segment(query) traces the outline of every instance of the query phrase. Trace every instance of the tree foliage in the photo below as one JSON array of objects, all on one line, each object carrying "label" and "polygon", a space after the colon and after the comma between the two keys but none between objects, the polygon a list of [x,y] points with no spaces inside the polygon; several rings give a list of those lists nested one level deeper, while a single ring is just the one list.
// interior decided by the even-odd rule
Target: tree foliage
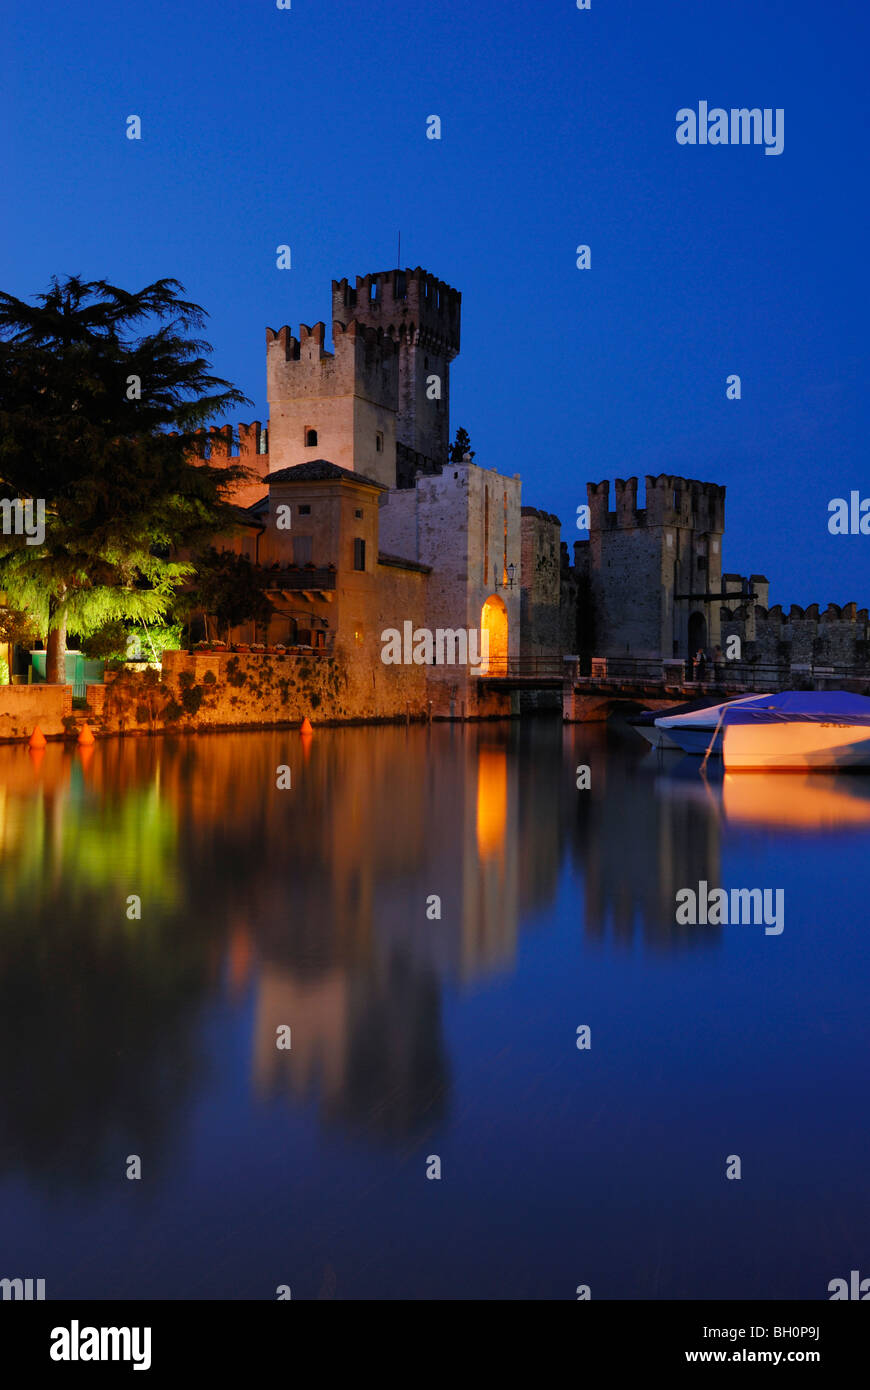
[{"label": "tree foliage", "polygon": [[475,451],[470,448],[471,441],[467,432],[462,426],[457,429],[455,441],[450,448],[450,453],[449,458],[450,462],[463,462],[467,453],[472,460],[475,455]]},{"label": "tree foliage", "polygon": [[174,550],[202,546],[229,518],[227,493],[249,473],[237,464],[219,468],[194,456],[201,441],[196,433],[209,421],[248,401],[230,383],[212,374],[206,356],[211,346],[190,332],[203,326],[205,311],[180,296],[184,286],[165,278],[132,293],[103,280],[87,282],[76,276],[57,280],[32,305],[0,291],[0,482],[19,496],[45,500],[45,543],[30,546],[22,536],[0,536],[0,583],[14,605],[29,610],[49,635],[50,667],[61,671],[66,628],[86,636],[123,619],[159,622],[179,584],[192,573],[190,564],[172,558]]},{"label": "tree foliage", "polygon": [[186,591],[178,609],[189,616],[197,612],[201,612],[215,619],[220,631],[251,622],[261,626],[266,624],[273,610],[254,565],[244,556],[228,551],[210,547],[196,559],[196,578],[191,588]]}]

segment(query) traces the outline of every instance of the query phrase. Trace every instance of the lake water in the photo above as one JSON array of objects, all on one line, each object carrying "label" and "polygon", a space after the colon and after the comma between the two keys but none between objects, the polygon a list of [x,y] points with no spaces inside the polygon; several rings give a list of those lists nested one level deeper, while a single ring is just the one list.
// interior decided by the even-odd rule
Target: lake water
[{"label": "lake water", "polygon": [[[0,748],[0,1277],[44,1277],[50,1298],[274,1299],[281,1284],[297,1299],[574,1299],[581,1284],[597,1299],[826,1298],[830,1279],[870,1273],[867,896],[870,778],[700,775],[698,760],[661,758],[627,730],[543,720],[475,725],[253,733],[182,740],[113,740],[89,750]],[[761,925],[677,925],[675,893],[697,885],[785,890],[784,931],[773,936]],[[577,766],[590,767],[591,788],[577,790]],[[278,790],[276,769],[289,766],[293,786]],[[127,1179],[129,1156],[141,1158],[141,1180]]]}]

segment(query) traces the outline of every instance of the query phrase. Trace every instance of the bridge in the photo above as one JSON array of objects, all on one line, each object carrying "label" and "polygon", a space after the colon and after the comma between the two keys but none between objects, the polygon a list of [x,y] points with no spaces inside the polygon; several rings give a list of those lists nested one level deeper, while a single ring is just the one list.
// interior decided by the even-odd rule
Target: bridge
[{"label": "bridge", "polygon": [[491,664],[490,672],[478,678],[489,688],[509,692],[526,690],[561,689],[564,718],[568,721],[605,718],[620,702],[662,707],[709,695],[711,703],[744,695],[794,689],[845,689],[870,694],[870,664],[839,666],[810,663],[773,665],[743,661],[707,662],[702,680],[685,660],[622,657],[592,658],[588,673],[580,674],[580,658],[544,656]]}]

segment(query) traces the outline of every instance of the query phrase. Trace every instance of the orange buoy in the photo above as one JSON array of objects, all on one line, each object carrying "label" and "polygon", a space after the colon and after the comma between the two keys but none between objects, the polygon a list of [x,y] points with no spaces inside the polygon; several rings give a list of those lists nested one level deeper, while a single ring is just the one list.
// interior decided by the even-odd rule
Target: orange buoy
[{"label": "orange buoy", "polygon": [[34,728],[29,740],[28,746],[33,749],[44,749],[48,742],[37,724]]},{"label": "orange buoy", "polygon": [[313,733],[313,729],[309,719],[306,715],[303,720],[301,725],[300,732],[303,735],[309,735]]},{"label": "orange buoy", "polygon": [[95,743],[94,736],[87,723],[83,723],[78,736],[77,743],[82,746],[89,746]]}]

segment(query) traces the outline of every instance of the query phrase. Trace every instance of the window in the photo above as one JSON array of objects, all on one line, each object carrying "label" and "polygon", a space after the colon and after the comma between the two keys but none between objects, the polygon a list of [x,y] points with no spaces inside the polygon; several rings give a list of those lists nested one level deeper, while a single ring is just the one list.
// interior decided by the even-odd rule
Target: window
[{"label": "window", "polygon": [[316,430],[312,428],[307,428],[305,431],[305,447],[313,447],[317,445],[318,441],[318,435]]},{"label": "window", "polygon": [[355,509],[354,515],[356,519],[363,519],[363,509]]},{"label": "window", "polygon": [[707,561],[705,556],[700,556],[700,554],[697,558],[697,569],[700,571],[706,571]]},{"label": "window", "polygon": [[293,542],[293,553],[295,566],[303,566],[311,562],[312,556],[312,537],[308,536],[296,536]]},{"label": "window", "polygon": [[300,504],[298,507],[298,515],[311,515],[311,508],[310,504]]},{"label": "window", "polygon": [[378,286],[377,281],[372,281],[370,288],[370,299],[372,302],[376,301],[378,294]]},{"label": "window", "polygon": [[394,296],[397,299],[404,299],[407,293],[406,278],[404,271],[397,272],[395,279]]},{"label": "window", "polygon": [[504,529],[503,538],[503,585],[507,585],[508,581],[507,558],[508,532],[508,516],[507,495],[505,491],[503,494],[503,525]]},{"label": "window", "polygon": [[376,448],[376,452],[383,452],[383,447],[384,439],[383,432],[378,431],[375,438]]},{"label": "window", "polygon": [[359,571],[365,571],[365,540],[361,538],[354,538],[354,570]]},{"label": "window", "polygon": [[484,565],[483,578],[484,586],[488,586],[489,574],[489,493],[488,486],[485,486],[484,509]]}]

